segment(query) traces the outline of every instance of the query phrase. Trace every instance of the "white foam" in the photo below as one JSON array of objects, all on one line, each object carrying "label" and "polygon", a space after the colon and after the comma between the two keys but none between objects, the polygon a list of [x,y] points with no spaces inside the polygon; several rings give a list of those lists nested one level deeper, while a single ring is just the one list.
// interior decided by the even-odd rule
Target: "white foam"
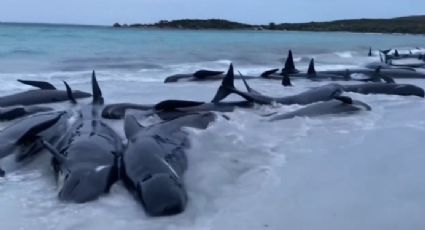
[{"label": "white foam", "polygon": [[[187,152],[189,168],[184,177],[189,197],[189,203],[184,213],[173,217],[153,218],[146,216],[140,204],[118,182],[109,194],[96,201],[79,205],[62,203],[57,200],[57,186],[51,172],[48,159],[40,159],[24,169],[0,180],[0,221],[3,227],[9,229],[159,229],[366,229],[425,229],[425,222],[422,217],[425,212],[425,185],[422,180],[425,145],[422,138],[425,134],[425,103],[422,98],[378,95],[359,95],[352,93],[347,95],[372,105],[373,111],[349,116],[328,116],[317,118],[299,118],[271,123],[265,122],[261,115],[273,112],[281,113],[295,110],[301,106],[257,106],[254,111],[241,109],[227,114],[232,120],[220,119],[205,131],[189,129],[192,146]],[[159,79],[168,71],[159,69],[150,71],[99,71],[98,76],[106,102],[120,102],[151,103],[166,99],[211,100],[220,82],[164,84]],[[293,88],[282,88],[279,81],[251,80],[250,85],[259,91],[274,96],[292,95],[328,82],[320,83],[293,79]],[[59,86],[63,78],[71,80],[73,88],[89,91],[90,71],[79,74],[72,73],[50,78]],[[0,90],[3,95],[19,91],[14,77],[4,77]],[[224,70],[228,63],[201,64],[191,69],[184,65],[178,71],[192,71],[206,64],[205,68],[217,66]],[[109,122],[123,136],[122,121]],[[245,73],[259,71],[261,67],[250,66],[240,68]],[[320,68],[342,68],[351,64],[334,65],[323,63]],[[400,80],[401,83],[413,83],[424,87],[425,83],[419,80]],[[236,87],[243,87],[242,82],[236,81]],[[60,108],[67,108],[67,103],[56,106]],[[41,75],[33,75],[45,79]]]}]

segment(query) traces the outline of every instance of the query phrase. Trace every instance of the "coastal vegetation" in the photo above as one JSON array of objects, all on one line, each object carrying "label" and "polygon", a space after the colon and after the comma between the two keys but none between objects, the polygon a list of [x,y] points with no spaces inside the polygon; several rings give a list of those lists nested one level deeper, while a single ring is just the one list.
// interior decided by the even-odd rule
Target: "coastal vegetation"
[{"label": "coastal vegetation", "polygon": [[274,30],[297,31],[338,31],[361,32],[386,33],[400,33],[425,34],[425,15],[420,16],[413,16],[388,19],[359,19],[341,20],[325,22],[290,23],[276,23],[272,22],[266,25],[253,25],[225,20],[219,19],[206,19],[208,20],[193,19],[171,20],[173,21],[162,20],[156,23],[150,24],[140,24],[122,25],[116,22],[113,26],[117,28],[153,28],[176,29],[221,29],[230,30],[234,29],[257,30]]}]

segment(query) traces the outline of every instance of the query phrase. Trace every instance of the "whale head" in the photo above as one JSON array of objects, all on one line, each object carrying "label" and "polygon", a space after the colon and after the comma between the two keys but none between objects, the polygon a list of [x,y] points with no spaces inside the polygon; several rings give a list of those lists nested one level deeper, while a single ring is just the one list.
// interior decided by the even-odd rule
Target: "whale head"
[{"label": "whale head", "polygon": [[116,179],[116,171],[114,165],[104,165],[82,164],[76,164],[68,167],[62,167],[58,174],[59,199],[63,201],[79,203],[83,203],[94,200],[109,191],[110,187]]},{"label": "whale head", "polygon": [[155,174],[146,176],[143,180],[138,183],[138,189],[142,202],[147,213],[152,216],[163,216],[174,215],[183,212],[185,208],[187,201],[187,196],[184,190],[182,185],[177,178],[175,178],[172,174],[164,173]]}]

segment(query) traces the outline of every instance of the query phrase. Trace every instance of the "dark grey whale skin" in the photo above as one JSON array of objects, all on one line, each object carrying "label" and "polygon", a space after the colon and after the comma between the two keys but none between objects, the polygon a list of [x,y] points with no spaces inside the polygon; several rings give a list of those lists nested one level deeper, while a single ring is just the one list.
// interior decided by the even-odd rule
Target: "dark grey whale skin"
[{"label": "dark grey whale skin", "polygon": [[0,134],[0,160],[7,157],[13,157],[13,159],[16,163],[15,167],[10,168],[6,165],[3,165],[3,169],[1,174],[5,175],[7,173],[14,170],[18,167],[23,166],[32,161],[44,148],[41,140],[52,143],[58,140],[62,131],[67,129],[67,115],[63,112],[49,112],[47,113],[42,113],[22,118],[1,131]]},{"label": "dark grey whale skin", "polygon": [[272,97],[264,95],[253,89],[244,81],[245,84],[249,92],[244,92],[235,88],[234,85],[234,78],[233,67],[234,66],[230,65],[228,72],[212,101],[215,103],[219,102],[231,94],[234,93],[242,97],[248,101],[259,104],[271,104],[276,103],[286,105],[297,104],[304,105],[314,103],[320,101],[324,101],[331,100],[341,95],[343,91],[342,86],[337,84],[330,84],[312,89],[299,94],[290,96],[282,97]]},{"label": "dark grey whale skin", "polygon": [[[168,100],[162,102],[155,105],[145,105],[141,104],[125,103],[112,104],[105,106],[102,112],[102,117],[108,119],[122,119],[125,117],[126,111],[130,110],[134,110],[141,111],[147,116],[155,114],[159,116],[162,120],[168,120],[193,113],[210,111],[223,112],[232,112],[236,107],[245,108],[249,108],[253,106],[253,104],[247,101],[220,102],[218,103],[198,102],[192,101],[172,100]],[[164,102],[175,102],[173,107],[167,108],[158,109],[156,106]],[[180,106],[180,104],[185,104],[188,103],[193,103],[193,105],[187,106]]]},{"label": "dark grey whale skin", "polygon": [[192,114],[151,126],[146,128],[139,125],[135,117],[131,115],[127,116],[125,120],[125,130],[128,140],[128,144],[122,158],[121,177],[128,190],[140,201],[147,214],[151,216],[163,216],[174,215],[183,212],[187,204],[187,196],[182,177],[188,166],[185,150],[189,147],[188,137],[186,132],[181,129],[183,127],[190,127],[204,129],[215,119],[215,114],[208,112],[206,113]]},{"label": "dark grey whale skin", "polygon": [[[31,105],[51,103],[66,101],[68,100],[67,92],[63,90],[51,89],[34,89],[11,95],[0,97],[0,107],[4,107],[20,105]],[[73,93],[75,98],[86,98],[91,96],[91,94],[80,91],[74,91]]]},{"label": "dark grey whale skin", "polygon": [[[103,98],[94,73],[92,77],[93,93],[93,103],[86,105],[75,111],[77,115],[76,120],[70,129],[65,132],[59,141],[54,144],[46,146],[52,154],[52,166],[58,181],[59,192],[58,196],[60,200],[68,202],[83,203],[91,201],[96,199],[102,195],[108,193],[111,187],[119,179],[118,164],[118,159],[121,155],[123,148],[122,141],[118,134],[101,119],[100,113],[103,108]],[[70,92],[70,100],[76,103]]]},{"label": "dark grey whale skin", "polygon": [[0,108],[0,121],[8,121],[34,114],[41,112],[45,112],[53,110],[52,108],[39,106],[11,106],[13,107]]},{"label": "dark grey whale skin", "polygon": [[338,100],[330,100],[332,101],[319,102],[314,104],[308,105],[306,107],[299,109],[295,111],[284,114],[274,116],[268,121],[277,121],[282,120],[291,119],[295,117],[315,117],[319,116],[328,115],[348,113],[353,113],[363,111],[367,111],[372,110],[370,106],[360,101],[353,100],[351,104],[342,102]]},{"label": "dark grey whale skin", "polygon": [[381,83],[377,82],[375,83],[369,83],[350,85],[342,85],[344,91],[349,92],[353,92],[363,94],[385,94],[390,95],[409,96],[413,96],[424,97],[425,95],[424,89],[415,85],[408,84],[386,83]]}]

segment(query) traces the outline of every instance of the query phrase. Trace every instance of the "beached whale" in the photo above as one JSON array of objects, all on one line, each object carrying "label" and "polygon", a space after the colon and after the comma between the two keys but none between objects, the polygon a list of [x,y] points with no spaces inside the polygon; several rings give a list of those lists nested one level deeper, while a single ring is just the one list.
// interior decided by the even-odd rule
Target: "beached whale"
[{"label": "beached whale", "polygon": [[[182,82],[187,81],[213,81],[222,80],[225,76],[223,71],[202,70],[199,70],[194,73],[190,74],[178,74],[167,77],[164,81],[164,83]],[[248,79],[257,78],[259,78],[255,76],[247,76]]]},{"label": "beached whale", "polygon": [[211,113],[202,113],[185,116],[169,121],[157,124],[147,127],[143,127],[139,124],[134,116],[127,116],[125,120],[125,133],[128,140],[128,144],[122,158],[121,176],[124,183],[130,192],[140,201],[148,215],[153,216],[164,216],[177,214],[184,211],[187,203],[187,194],[184,186],[183,175],[188,166],[185,150],[188,146],[188,141],[187,134],[181,127],[191,127],[201,129],[207,128],[210,123],[215,120],[215,115]]},{"label": "beached whale", "polygon": [[[68,100],[67,94],[65,90],[60,90],[56,89],[53,85],[47,82],[40,81],[18,80],[19,82],[39,88],[40,89],[29,90],[11,95],[5,96],[0,97],[0,107],[4,107],[20,105],[30,105],[59,102]],[[91,94],[77,90],[73,92],[75,98],[86,98],[91,96]]]},{"label": "beached whale", "polygon": [[315,81],[324,80],[348,81],[351,80],[351,76],[349,72],[347,71],[342,75],[325,73],[318,71],[316,71],[314,61],[314,59],[311,59],[308,69],[306,73],[300,73],[290,74],[287,76],[291,77],[300,78],[304,78]]},{"label": "beached whale", "polygon": [[231,64],[228,71],[226,76],[223,80],[212,101],[215,103],[219,102],[224,99],[228,96],[233,93],[238,95],[242,97],[248,101],[259,104],[272,104],[276,103],[286,105],[297,104],[304,105],[314,103],[320,101],[325,101],[340,97],[343,91],[342,87],[337,84],[330,84],[312,89],[308,90],[305,92],[296,95],[276,98],[264,95],[253,89],[246,82],[242,76],[242,78],[247,89],[247,92],[242,91],[235,88],[234,83],[234,78],[233,65]]},{"label": "beached whale", "polygon": [[47,113],[42,113],[23,118],[14,123],[0,132],[0,168],[1,174],[12,171],[29,162],[43,149],[42,140],[52,143],[58,139],[61,132],[67,128],[67,118],[65,113],[61,112],[51,112]]},{"label": "beached whale", "polygon": [[200,102],[196,101],[174,100],[167,100],[159,103],[155,105],[144,105],[128,103],[124,103],[112,104],[105,106],[102,112],[102,117],[108,119],[123,119],[125,116],[127,110],[145,111],[144,116],[148,116],[156,114],[163,120],[168,120],[173,119],[177,117],[186,115],[192,113],[209,111],[226,112],[232,112],[237,107],[248,108],[253,106],[252,102],[246,101],[222,102],[216,103]]},{"label": "beached whale", "polygon": [[291,119],[295,117],[316,117],[318,116],[329,115],[347,113],[351,113],[363,111],[367,111],[371,110],[371,107],[365,103],[345,97],[345,100],[335,100],[320,102],[314,104],[308,105],[305,107],[292,112],[274,116],[268,120],[271,121],[276,121],[280,120]]},{"label": "beached whale", "polygon": [[[424,97],[424,89],[415,85],[409,84],[397,84],[392,78],[379,74],[379,68],[377,68],[376,73],[369,80],[370,82],[358,84],[347,85],[337,84],[346,92],[353,92],[363,94],[385,94],[390,95],[409,96],[413,96]],[[292,85],[289,76],[287,79],[282,81],[282,85],[286,86],[288,84]]]},{"label": "beached whale", "polygon": [[[102,121],[100,116],[100,112],[103,106],[103,97],[95,76],[94,71],[92,76],[93,100],[92,104],[82,106],[77,112],[77,119],[71,127],[62,136],[55,144],[44,143],[46,147],[52,155],[52,166],[57,177],[59,192],[58,196],[60,200],[71,202],[82,203],[94,200],[100,196],[108,192],[111,187],[118,179],[118,159],[121,155],[123,148],[121,139],[116,132]],[[76,101],[71,90],[66,83],[68,95],[71,102],[76,103]]]},{"label": "beached whale", "polygon": [[14,106],[12,107],[0,108],[0,121],[7,121],[12,120],[26,116],[41,112],[44,112],[53,110],[52,108],[39,106]]}]

